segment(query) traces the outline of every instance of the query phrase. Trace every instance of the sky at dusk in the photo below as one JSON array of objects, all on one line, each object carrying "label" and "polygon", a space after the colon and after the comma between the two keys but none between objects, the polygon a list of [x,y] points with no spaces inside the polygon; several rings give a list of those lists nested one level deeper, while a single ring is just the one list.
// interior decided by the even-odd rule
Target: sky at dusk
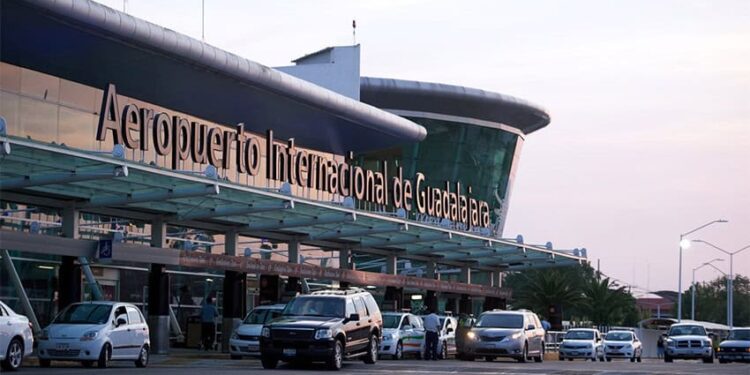
[{"label": "sky at dusk", "polygon": [[[551,115],[551,125],[526,137],[512,195],[505,235],[510,238],[522,233],[528,243],[553,242],[555,248],[585,247],[594,267],[599,259],[603,273],[650,290],[677,289],[678,236],[714,219],[725,218],[730,223],[713,225],[691,236],[733,252],[750,244],[750,1],[435,1],[249,1],[205,0],[205,42],[269,66],[291,65],[290,60],[327,46],[353,44],[351,20],[357,20],[356,42],[362,45],[361,75],[457,84],[515,96],[544,107]],[[201,39],[201,0],[106,0],[104,4],[196,38]],[[729,257],[697,242],[684,255],[683,285],[690,283],[691,269],[718,256],[727,260],[716,264],[728,273]],[[734,257],[734,272],[750,276],[750,249]],[[707,266],[695,273],[700,282],[720,275]]]}]

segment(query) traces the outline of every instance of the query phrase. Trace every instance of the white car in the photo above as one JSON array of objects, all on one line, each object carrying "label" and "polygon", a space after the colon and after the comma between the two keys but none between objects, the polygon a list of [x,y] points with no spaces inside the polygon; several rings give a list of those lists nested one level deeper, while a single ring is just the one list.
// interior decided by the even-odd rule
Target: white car
[{"label": "white car", "polygon": [[608,362],[615,358],[623,358],[630,359],[631,362],[641,362],[642,350],[642,344],[634,332],[625,330],[614,330],[608,332],[605,336],[603,341],[604,355]]},{"label": "white car", "polygon": [[601,361],[605,360],[600,332],[596,329],[591,329],[577,328],[568,330],[564,337],[559,349],[559,360],[563,360],[567,359],[570,361],[577,358],[594,361],[598,359]]},{"label": "white car", "polygon": [[0,301],[0,365],[3,370],[10,371],[17,370],[21,365],[24,357],[30,355],[33,350],[33,335],[30,322],[26,317],[16,313],[5,304]]},{"label": "white car", "polygon": [[[456,355],[457,351],[456,340],[456,334],[455,332],[458,324],[456,318],[449,316],[440,315],[439,317],[441,326],[441,330],[439,334],[438,343],[438,357],[441,359],[446,359],[451,355]],[[425,319],[423,315],[421,319]]]},{"label": "white car", "polygon": [[276,305],[260,306],[253,309],[245,318],[242,324],[235,329],[230,338],[230,355],[231,359],[240,359],[244,356],[260,356],[260,345],[259,340],[263,326],[270,321],[282,314],[285,305],[281,304]]},{"label": "white car", "polygon": [[97,301],[72,304],[65,308],[43,332],[39,339],[38,352],[40,367],[49,367],[52,360],[67,361],[80,361],[84,367],[91,367],[96,363],[99,368],[106,368],[111,360],[126,360],[133,361],[137,367],[146,367],[148,363],[150,343],[149,336],[149,328],[140,310],[132,304],[106,301]]},{"label": "white car", "polygon": [[425,332],[422,319],[414,314],[406,313],[383,313],[383,338],[379,348],[379,355],[389,355],[394,359],[402,359],[405,354],[416,354],[417,358],[422,358],[424,351]]}]

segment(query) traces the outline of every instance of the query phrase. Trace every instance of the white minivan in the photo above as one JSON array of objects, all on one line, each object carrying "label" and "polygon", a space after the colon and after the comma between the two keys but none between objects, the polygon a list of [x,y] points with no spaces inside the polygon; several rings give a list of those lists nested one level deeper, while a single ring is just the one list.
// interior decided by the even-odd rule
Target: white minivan
[{"label": "white minivan", "polygon": [[24,316],[17,314],[5,304],[0,301],[0,365],[3,370],[10,371],[17,370],[21,365],[24,357],[32,354],[33,348],[33,336],[31,326],[28,319]]},{"label": "white minivan", "polygon": [[259,340],[263,326],[277,317],[281,316],[285,306],[284,304],[277,304],[275,305],[260,306],[255,308],[246,316],[241,325],[236,328],[230,338],[230,359],[241,359],[245,356],[251,356],[260,357],[260,345]]},{"label": "white minivan", "polygon": [[146,367],[149,359],[149,328],[140,310],[133,304],[107,301],[95,301],[72,304],[65,308],[43,332],[39,339],[38,352],[40,367],[49,367],[52,360],[61,361],[80,361],[84,367],[91,367],[96,363],[99,368],[106,368],[111,360],[132,360],[137,367]]}]

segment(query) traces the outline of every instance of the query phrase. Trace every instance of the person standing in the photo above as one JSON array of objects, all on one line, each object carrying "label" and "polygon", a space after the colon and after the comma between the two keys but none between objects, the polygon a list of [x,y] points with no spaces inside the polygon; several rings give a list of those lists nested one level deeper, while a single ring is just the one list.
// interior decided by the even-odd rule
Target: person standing
[{"label": "person standing", "polygon": [[664,334],[661,334],[658,339],[657,342],[657,358],[661,359],[662,358],[664,357],[664,349],[665,343],[664,338]]},{"label": "person standing", "polygon": [[437,360],[437,348],[439,333],[441,329],[440,319],[434,312],[432,309],[428,309],[429,313],[424,320],[424,325],[426,334],[425,349],[425,353],[424,360]]},{"label": "person standing", "polygon": [[216,324],[215,325],[215,320],[218,315],[217,310],[213,302],[213,297],[207,297],[206,301],[202,307],[201,312],[201,327],[203,348],[207,351],[212,349],[214,344]]}]

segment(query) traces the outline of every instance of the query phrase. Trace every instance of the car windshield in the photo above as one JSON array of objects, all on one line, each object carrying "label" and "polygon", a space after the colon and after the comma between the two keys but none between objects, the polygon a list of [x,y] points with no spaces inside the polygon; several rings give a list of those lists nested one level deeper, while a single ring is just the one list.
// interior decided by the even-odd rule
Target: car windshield
[{"label": "car windshield", "polygon": [[398,328],[399,324],[401,320],[401,316],[399,315],[383,315],[383,328]]},{"label": "car windshield", "polygon": [[523,316],[515,314],[485,314],[481,315],[475,325],[476,327],[491,328],[504,328],[523,329]]},{"label": "car windshield", "polygon": [[243,322],[245,324],[264,324],[277,317],[281,315],[282,310],[278,309],[254,309],[245,319]]},{"label": "car windshield", "polygon": [[564,337],[564,339],[579,340],[593,340],[594,338],[594,331],[572,330],[568,331]]},{"label": "car windshield", "polygon": [[750,341],[750,330],[732,330],[729,336],[728,337],[729,340],[733,340]]},{"label": "car windshield", "polygon": [[94,304],[74,304],[63,310],[56,318],[53,323],[58,324],[103,324],[107,322],[109,318],[112,309],[112,305]]},{"label": "car windshield", "polygon": [[344,318],[344,300],[340,298],[320,297],[297,297],[288,304],[284,310],[283,315],[288,316],[308,316],[331,317]]},{"label": "car windshield", "polygon": [[628,332],[610,332],[605,336],[605,340],[612,341],[632,341],[632,333]]},{"label": "car windshield", "polygon": [[706,336],[706,332],[704,326],[692,325],[687,325],[685,326],[672,326],[669,332],[669,336],[682,336],[687,335],[702,336]]}]

